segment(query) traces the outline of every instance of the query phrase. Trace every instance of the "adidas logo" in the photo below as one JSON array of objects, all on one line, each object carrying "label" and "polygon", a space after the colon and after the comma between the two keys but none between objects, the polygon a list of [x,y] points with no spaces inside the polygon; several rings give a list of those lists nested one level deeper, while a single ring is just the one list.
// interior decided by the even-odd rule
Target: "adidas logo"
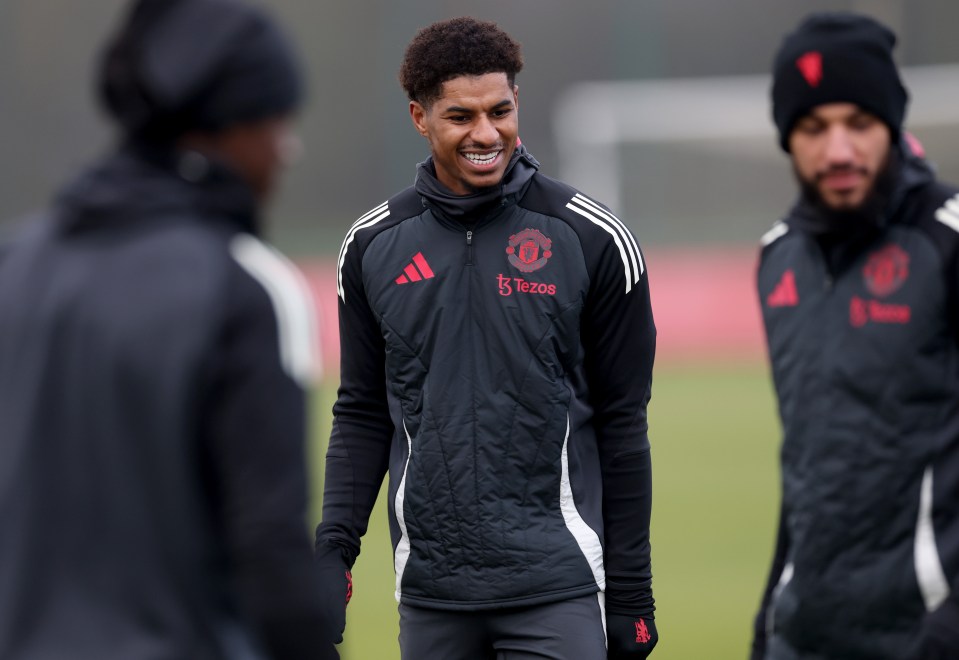
[{"label": "adidas logo", "polygon": [[405,267],[402,274],[395,279],[395,283],[400,285],[425,279],[430,279],[435,276],[433,272],[422,253],[423,252],[419,252],[412,257],[412,262]]},{"label": "adidas logo", "polygon": [[768,307],[781,307],[794,306],[798,305],[799,299],[795,279],[794,271],[790,269],[785,272],[766,300]]}]

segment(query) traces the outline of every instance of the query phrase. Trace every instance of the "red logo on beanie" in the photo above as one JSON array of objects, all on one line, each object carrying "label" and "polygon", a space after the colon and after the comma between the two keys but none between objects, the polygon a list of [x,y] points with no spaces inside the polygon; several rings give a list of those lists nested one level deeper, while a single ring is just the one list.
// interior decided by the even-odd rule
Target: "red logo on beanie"
[{"label": "red logo on beanie", "polygon": [[818,87],[823,77],[822,62],[822,57],[820,53],[815,51],[811,51],[806,53],[796,60],[796,65],[800,72],[811,87]]}]

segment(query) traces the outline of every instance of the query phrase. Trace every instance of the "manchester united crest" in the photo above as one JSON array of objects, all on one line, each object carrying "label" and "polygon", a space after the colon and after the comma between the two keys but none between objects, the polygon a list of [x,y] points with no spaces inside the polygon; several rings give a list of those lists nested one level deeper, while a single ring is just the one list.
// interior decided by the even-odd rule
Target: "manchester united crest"
[{"label": "manchester united crest", "polygon": [[885,297],[899,289],[909,276],[909,254],[898,245],[890,244],[872,254],[863,269],[864,282],[868,290],[877,297]]},{"label": "manchester united crest", "polygon": [[509,263],[519,270],[528,273],[538,270],[544,266],[552,255],[551,249],[552,241],[539,231],[527,228],[510,237],[506,252],[508,256]]}]

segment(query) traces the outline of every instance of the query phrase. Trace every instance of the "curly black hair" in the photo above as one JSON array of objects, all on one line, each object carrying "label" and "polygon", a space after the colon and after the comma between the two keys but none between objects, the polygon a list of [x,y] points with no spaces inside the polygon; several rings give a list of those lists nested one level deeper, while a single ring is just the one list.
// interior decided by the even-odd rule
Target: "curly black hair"
[{"label": "curly black hair", "polygon": [[399,74],[399,79],[410,100],[418,102],[427,107],[442,95],[442,83],[462,75],[480,75],[491,73],[505,72],[510,85],[514,84],[516,74],[523,68],[523,62],[520,45],[494,23],[481,21],[471,17],[460,17],[434,23],[420,30],[407,47]]}]

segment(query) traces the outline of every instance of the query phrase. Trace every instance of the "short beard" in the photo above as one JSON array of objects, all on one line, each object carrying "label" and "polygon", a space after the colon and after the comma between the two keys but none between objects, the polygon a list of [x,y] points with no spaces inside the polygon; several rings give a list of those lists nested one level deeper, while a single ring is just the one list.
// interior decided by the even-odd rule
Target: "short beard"
[{"label": "short beard", "polygon": [[839,235],[857,233],[862,230],[873,229],[883,224],[885,212],[900,170],[900,157],[897,149],[893,148],[889,152],[885,160],[880,167],[871,187],[860,204],[854,207],[836,209],[826,203],[814,181],[804,180],[793,163],[793,171],[800,188],[801,197],[815,212],[818,222],[811,229],[817,233]]}]

